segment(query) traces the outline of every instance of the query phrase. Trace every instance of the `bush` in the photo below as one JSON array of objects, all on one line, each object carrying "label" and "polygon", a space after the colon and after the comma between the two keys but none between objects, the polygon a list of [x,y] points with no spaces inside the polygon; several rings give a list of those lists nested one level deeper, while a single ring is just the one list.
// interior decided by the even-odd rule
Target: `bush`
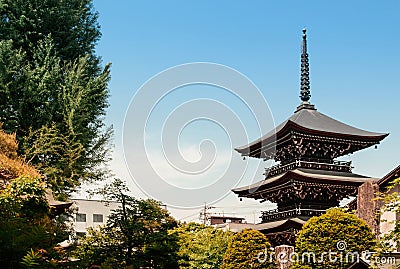
[{"label": "bush", "polygon": [[[328,269],[326,268],[343,268],[347,264],[353,263],[353,259],[357,260],[356,254],[361,255],[363,251],[373,251],[376,245],[375,237],[370,228],[365,222],[357,217],[353,214],[344,212],[340,209],[334,208],[329,210],[324,214],[318,217],[313,217],[306,222],[297,237],[296,244],[296,252],[299,256],[299,261],[293,268],[306,268],[311,265],[314,268]],[[308,260],[308,253],[302,260],[302,254],[311,252],[313,256]],[[313,257],[315,254],[315,260]]]},{"label": "bush", "polygon": [[[258,231],[251,229],[245,229],[233,236],[230,241],[221,266],[220,269],[238,269],[259,268],[257,269],[266,268],[276,268],[275,264],[270,262],[268,258],[265,262],[262,261],[264,257],[263,255],[260,256],[259,253],[263,253],[271,248],[271,246],[264,234]],[[261,262],[259,257],[261,257]]]},{"label": "bush", "polygon": [[172,235],[176,235],[178,238],[179,251],[178,252],[180,268],[195,269],[199,268],[218,269],[221,264],[229,242],[232,233],[228,231],[218,230],[212,227],[201,224],[193,223],[184,224],[170,232]]}]

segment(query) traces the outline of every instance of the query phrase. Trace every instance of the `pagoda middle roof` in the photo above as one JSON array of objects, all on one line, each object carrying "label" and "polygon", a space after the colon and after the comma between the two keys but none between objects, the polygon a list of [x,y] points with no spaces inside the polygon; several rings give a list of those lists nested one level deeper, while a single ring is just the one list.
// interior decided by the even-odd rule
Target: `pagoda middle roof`
[{"label": "pagoda middle roof", "polygon": [[279,140],[279,138],[285,135],[289,130],[297,130],[303,133],[309,133],[322,136],[331,137],[353,138],[353,139],[379,142],[389,134],[385,133],[379,133],[363,130],[349,125],[334,119],[324,114],[319,112],[312,106],[302,108],[301,107],[289,118],[272,130],[260,138],[246,145],[234,149],[243,155],[250,155],[254,148],[265,146]]},{"label": "pagoda middle roof", "polygon": [[233,189],[232,191],[240,196],[247,196],[247,194],[256,193],[267,189],[271,191],[275,188],[283,185],[291,179],[303,181],[304,180],[317,182],[321,184],[325,183],[332,184],[350,184],[359,186],[373,178],[353,173],[333,171],[322,170],[302,168],[297,169],[288,171],[284,173],[261,181],[250,185]]}]

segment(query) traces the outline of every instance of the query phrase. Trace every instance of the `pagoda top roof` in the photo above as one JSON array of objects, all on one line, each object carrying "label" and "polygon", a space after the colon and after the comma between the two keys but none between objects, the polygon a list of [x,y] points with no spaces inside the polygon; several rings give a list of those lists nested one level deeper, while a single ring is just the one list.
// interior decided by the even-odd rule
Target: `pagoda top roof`
[{"label": "pagoda top roof", "polygon": [[264,147],[277,141],[287,133],[292,130],[296,130],[302,133],[305,133],[329,137],[353,138],[357,140],[376,141],[377,143],[386,137],[389,133],[379,133],[363,130],[349,125],[334,119],[324,114],[317,111],[313,106],[309,105],[304,107],[300,106],[298,110],[289,118],[285,121],[259,139],[258,139],[248,144],[234,149],[243,155],[251,155],[251,151],[253,151],[253,147],[258,148],[262,146]]},{"label": "pagoda top roof", "polygon": [[302,168],[297,168],[299,169],[291,170],[286,172],[250,185],[233,189],[232,191],[240,196],[245,197],[249,195],[254,196],[258,192],[266,190],[271,191],[276,187],[278,188],[286,183],[290,180],[303,181],[309,181],[321,184],[339,184],[354,185],[359,186],[373,178],[349,172],[343,172],[322,170]]},{"label": "pagoda top roof", "polygon": [[318,112],[316,108],[310,103],[311,93],[310,81],[309,58],[307,50],[307,40],[306,29],[303,29],[303,34],[301,60],[300,95],[301,104],[297,108],[295,112],[291,117],[263,136],[249,144],[234,149],[244,156],[248,156],[262,158],[262,152],[264,152],[265,157],[269,156],[269,158],[273,157],[273,151],[280,146],[279,141],[284,140],[287,134],[294,130],[301,134],[318,136],[324,138],[338,138],[349,139],[353,142],[357,143],[359,146],[345,150],[341,153],[346,154],[377,144],[389,134],[385,133],[377,133],[364,130],[351,126]]}]

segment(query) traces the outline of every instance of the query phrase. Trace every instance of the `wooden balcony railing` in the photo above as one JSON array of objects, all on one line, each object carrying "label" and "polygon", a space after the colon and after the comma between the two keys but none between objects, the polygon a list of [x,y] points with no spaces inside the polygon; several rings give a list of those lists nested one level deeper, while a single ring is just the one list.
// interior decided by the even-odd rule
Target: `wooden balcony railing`
[{"label": "wooden balcony railing", "polygon": [[343,172],[351,172],[352,170],[351,161],[347,162],[343,161],[334,161],[331,163],[317,162],[305,161],[301,160],[297,160],[290,163],[283,165],[279,164],[265,169],[265,173],[266,179],[273,176],[278,175],[287,171],[296,169],[297,168],[303,168],[323,170]]},{"label": "wooden balcony railing", "polygon": [[263,211],[261,216],[262,222],[263,223],[281,220],[291,218],[302,216],[311,217],[315,216],[319,216],[325,213],[325,209],[302,208],[293,208],[295,209],[291,209],[283,211],[278,211],[278,209],[273,210]]}]

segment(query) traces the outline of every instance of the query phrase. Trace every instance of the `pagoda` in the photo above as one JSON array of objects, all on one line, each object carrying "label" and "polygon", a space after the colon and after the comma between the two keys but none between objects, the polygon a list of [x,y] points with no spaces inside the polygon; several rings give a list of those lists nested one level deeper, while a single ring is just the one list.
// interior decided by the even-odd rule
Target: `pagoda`
[{"label": "pagoda", "polygon": [[371,132],[356,128],[336,120],[319,112],[314,105],[310,103],[310,84],[306,29],[303,30],[301,61],[301,78],[300,95],[301,103],[297,108],[292,116],[262,137],[247,145],[234,149],[243,156],[275,161],[275,165],[265,170],[265,179],[249,186],[233,189],[234,193],[241,197],[256,199],[262,202],[269,201],[278,205],[276,209],[262,212],[261,223],[257,226],[259,230],[266,234],[270,241],[274,245],[288,244],[293,246],[295,239],[295,234],[310,217],[322,215],[327,208],[339,206],[340,201],[345,198],[356,195],[358,186],[372,178],[352,173],[352,166],[350,161],[338,161],[337,158],[379,144],[388,134]]}]

